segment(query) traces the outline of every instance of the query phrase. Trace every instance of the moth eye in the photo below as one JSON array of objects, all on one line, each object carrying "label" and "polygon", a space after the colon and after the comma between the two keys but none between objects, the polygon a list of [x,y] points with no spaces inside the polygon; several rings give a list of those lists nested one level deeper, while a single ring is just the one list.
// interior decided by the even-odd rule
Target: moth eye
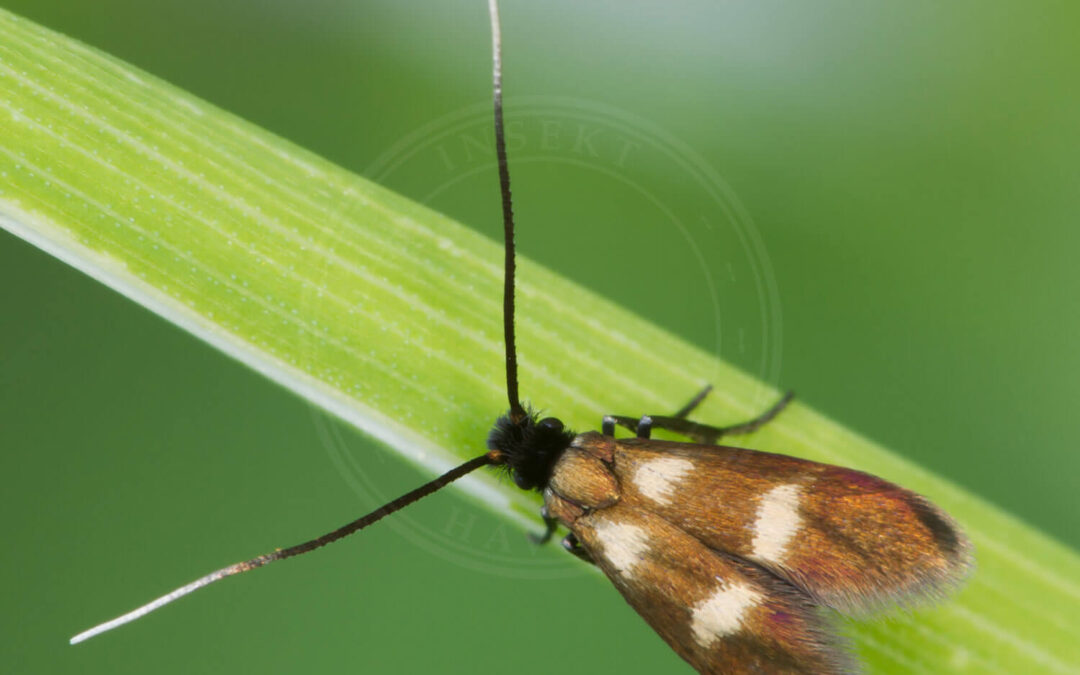
[{"label": "moth eye", "polygon": [[515,470],[512,475],[514,481],[517,486],[522,489],[525,490],[531,489],[534,485],[530,480],[520,473]]},{"label": "moth eye", "polygon": [[559,432],[563,430],[564,426],[562,422],[558,419],[553,417],[549,417],[543,419],[538,422],[538,426],[548,430]]}]

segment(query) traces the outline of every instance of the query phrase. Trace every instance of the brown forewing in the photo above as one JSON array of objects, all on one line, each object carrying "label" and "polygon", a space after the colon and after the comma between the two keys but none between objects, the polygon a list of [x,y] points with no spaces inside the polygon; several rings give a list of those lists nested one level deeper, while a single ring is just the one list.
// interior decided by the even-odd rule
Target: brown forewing
[{"label": "brown forewing", "polygon": [[587,552],[619,590],[628,602],[680,656],[702,673],[845,673],[854,671],[848,656],[808,598],[788,583],[751,564],[711,550],[689,534],[645,510],[622,503],[577,517],[572,529]]},{"label": "brown forewing", "polygon": [[[774,454],[722,446],[633,439],[612,440],[591,432],[576,439],[578,446],[602,448],[612,459],[610,466],[618,480],[622,505],[654,514],[712,549],[753,561],[805,591],[815,602],[849,613],[859,613],[892,603],[906,604],[923,596],[941,594],[964,577],[972,563],[970,544],[951,518],[920,495],[859,471]],[[672,460],[684,460],[691,470],[666,476],[648,472],[650,466],[671,467]],[[666,460],[667,464],[653,465],[656,460]]]}]

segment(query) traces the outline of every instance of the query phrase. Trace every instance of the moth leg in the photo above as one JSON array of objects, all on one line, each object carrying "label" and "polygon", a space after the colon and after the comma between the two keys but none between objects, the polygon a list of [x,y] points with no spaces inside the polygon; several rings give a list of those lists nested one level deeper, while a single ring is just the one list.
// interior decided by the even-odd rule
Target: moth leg
[{"label": "moth leg", "polygon": [[[609,415],[604,415],[601,430],[603,436],[613,437],[616,425],[623,426],[634,431],[638,431],[641,421],[634,422],[628,418]],[[696,409],[712,390],[713,387],[710,383],[701,390],[685,405],[676,412],[672,417],[677,418],[684,418],[691,412]]]},{"label": "moth leg", "polygon": [[[722,436],[750,433],[757,430],[776,417],[790,402],[794,398],[794,393],[789,391],[775,404],[760,415],[746,422],[724,427],[716,427],[693,422],[678,416],[651,416],[651,424],[653,428],[669,430],[685,436],[696,442],[703,444],[715,444]],[[618,425],[631,429],[636,429],[634,419],[618,416],[611,416]]]},{"label": "moth leg", "polygon": [[651,438],[651,431],[653,427],[653,417],[647,415],[643,416],[636,420],[627,417],[606,415],[603,419],[602,432],[604,436],[614,437],[614,428],[616,424],[635,431],[638,438],[647,439]]},{"label": "moth leg", "polygon": [[639,419],[636,430],[636,436],[641,439],[650,439],[652,427],[653,425],[653,421],[651,417],[646,415]]},{"label": "moth leg", "polygon": [[546,505],[541,508],[541,516],[545,525],[545,531],[539,535],[533,533],[529,533],[529,539],[534,543],[538,545],[543,545],[550,541],[558,526],[558,520],[550,516]]},{"label": "moth leg", "polygon": [[793,391],[789,390],[772,406],[761,414],[754,418],[746,422],[740,424],[723,427],[712,428],[719,434],[718,437],[724,435],[734,435],[750,433],[760,428],[778,416],[790,403],[793,399],[795,395]]},{"label": "moth leg", "polygon": [[591,557],[581,544],[575,534],[569,533],[561,542],[564,549],[576,557],[590,564],[595,564]]},{"label": "moth leg", "polygon": [[707,385],[701,390],[684,406],[671,416],[675,418],[685,418],[695,409],[696,409],[712,390],[713,386],[711,384]]}]

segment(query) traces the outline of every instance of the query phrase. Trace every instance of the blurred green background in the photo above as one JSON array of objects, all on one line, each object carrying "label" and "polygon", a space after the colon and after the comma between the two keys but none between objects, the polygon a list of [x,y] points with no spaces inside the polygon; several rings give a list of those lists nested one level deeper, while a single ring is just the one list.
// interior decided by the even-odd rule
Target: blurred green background
[{"label": "blurred green background", "polygon": [[[722,176],[754,223],[769,255],[782,319],[759,330],[769,349],[723,348],[722,356],[797,390],[804,401],[1075,547],[1080,541],[1076,504],[1080,389],[1080,227],[1079,7],[1065,3],[617,3],[503,2],[508,114],[526,97],[546,96],[607,105],[637,116],[686,143]],[[683,667],[609,587],[586,573],[555,581],[511,578],[457,565],[412,543],[397,527],[377,527],[356,542],[218,587],[137,625],[75,649],[65,645],[69,635],[204,571],[207,550],[221,564],[261,551],[236,544],[239,533],[284,545],[356,514],[358,498],[327,457],[327,431],[360,451],[368,441],[166,323],[8,234],[0,236],[0,393],[4,528],[1,662],[7,672],[568,672],[665,672]],[[193,0],[0,0],[0,5],[117,56],[358,172],[365,172],[409,132],[490,98],[487,11],[484,2]],[[724,279],[731,253],[710,249],[708,227],[697,224],[695,251],[618,193],[601,173],[534,161],[513,168],[523,252],[708,349],[717,348],[716,312],[696,298],[704,272],[687,257],[697,251],[714,279]],[[384,175],[386,184],[496,237],[499,231],[497,192],[481,179],[438,193],[430,173],[415,169]],[[709,219],[717,207],[665,166],[630,163],[619,176]],[[500,521],[449,492],[416,520],[444,529],[448,509],[476,514],[476,531],[490,531]],[[392,494],[419,482],[420,474],[373,446],[379,484]],[[734,305],[759,302],[747,284],[716,284]]]}]

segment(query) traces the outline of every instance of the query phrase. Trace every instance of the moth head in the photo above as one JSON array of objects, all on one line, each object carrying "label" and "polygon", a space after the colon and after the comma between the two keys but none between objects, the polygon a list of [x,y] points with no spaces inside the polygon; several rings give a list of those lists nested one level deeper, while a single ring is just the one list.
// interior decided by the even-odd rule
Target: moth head
[{"label": "moth head", "polygon": [[507,469],[517,486],[525,490],[534,489],[542,490],[547,484],[555,463],[574,438],[575,433],[565,428],[561,421],[553,417],[540,418],[538,414],[526,409],[523,414],[515,416],[513,411],[499,417],[489,435],[487,445],[488,449],[498,453],[502,465]]}]

